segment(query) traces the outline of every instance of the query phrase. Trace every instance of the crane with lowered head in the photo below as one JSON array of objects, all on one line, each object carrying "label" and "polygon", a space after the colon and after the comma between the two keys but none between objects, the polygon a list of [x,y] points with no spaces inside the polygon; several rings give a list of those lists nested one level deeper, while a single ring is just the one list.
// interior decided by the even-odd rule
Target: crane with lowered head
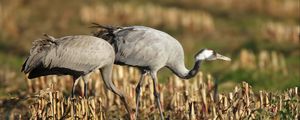
[{"label": "crane with lowered head", "polygon": [[55,38],[52,36],[44,34],[45,38],[36,40],[33,42],[33,46],[30,51],[30,54],[25,61],[22,67],[22,73],[29,74],[27,78],[31,79],[42,76],[51,75],[70,75],[73,77],[72,98],[74,98],[75,87],[81,76],[84,81],[84,94],[87,98],[87,75],[93,71],[99,69],[104,83],[108,89],[119,96],[124,104],[126,109],[130,116],[131,113],[131,110],[130,110],[124,95],[121,91],[116,88],[112,82],[112,70],[114,62],[115,57],[115,53],[113,47],[109,43],[102,39],[93,36],[83,35],[67,36],[59,38]]},{"label": "crane with lowered head", "polygon": [[160,100],[160,96],[157,90],[156,83],[157,85],[157,73],[161,68],[166,67],[170,69],[174,74],[183,79],[188,79],[194,77],[198,72],[200,68],[202,61],[207,60],[215,60],[219,59],[221,60],[230,61],[230,58],[217,53],[213,50],[207,49],[202,49],[197,53],[195,55],[195,63],[193,68],[189,70],[185,67],[184,60],[184,52],[182,47],[180,43],[173,37],[166,33],[149,27],[141,26],[118,27],[110,26],[106,26],[95,23],[94,22],[92,28],[100,28],[100,30],[93,33],[94,36],[105,39],[114,47],[116,55],[115,64],[122,65],[127,65],[137,67],[141,71],[141,75],[140,79],[136,88],[136,119],[138,115],[139,102],[140,96],[140,88],[143,83],[144,78],[149,72],[153,82],[154,94],[158,108],[160,113],[161,119],[164,119],[163,114],[161,108]]}]

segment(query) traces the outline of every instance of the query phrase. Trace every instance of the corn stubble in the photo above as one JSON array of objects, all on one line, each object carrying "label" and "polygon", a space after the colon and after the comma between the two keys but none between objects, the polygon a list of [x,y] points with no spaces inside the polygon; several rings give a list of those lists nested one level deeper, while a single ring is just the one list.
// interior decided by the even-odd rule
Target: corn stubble
[{"label": "corn stubble", "polygon": [[[297,86],[279,94],[270,92],[262,91],[254,93],[248,83],[244,82],[239,86],[236,86],[232,92],[226,93],[217,93],[213,78],[210,74],[203,74],[201,71],[192,81],[185,81],[175,76],[171,76],[167,83],[158,85],[161,96],[161,102],[165,117],[172,119],[189,119],[193,120],[202,119],[281,119],[285,118],[290,119],[299,119],[300,98]],[[23,98],[21,104],[26,104],[27,108],[20,114],[10,113],[10,119],[22,119],[26,118],[33,119],[94,119],[99,120],[122,119],[126,119],[126,113],[123,105],[119,98],[111,92],[107,91],[99,75],[99,71],[90,75],[89,88],[89,98],[82,98],[83,89],[81,89],[82,83],[77,88],[77,98],[71,99],[69,93],[71,87],[72,79],[69,77],[61,77],[53,76],[37,78],[36,80],[27,80],[29,97]],[[130,105],[134,111],[135,105],[135,87],[139,78],[139,72],[133,68],[114,66],[113,81],[118,88],[125,92]],[[144,82],[141,94],[141,101],[139,119],[160,119],[158,109],[156,109],[153,93],[152,80],[147,76]]]}]

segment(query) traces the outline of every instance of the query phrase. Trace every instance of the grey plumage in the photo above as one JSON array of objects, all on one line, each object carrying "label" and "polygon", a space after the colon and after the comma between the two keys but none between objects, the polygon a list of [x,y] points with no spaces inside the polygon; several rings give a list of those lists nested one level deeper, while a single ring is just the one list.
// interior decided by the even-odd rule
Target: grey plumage
[{"label": "grey plumage", "polygon": [[141,26],[119,27],[105,26],[94,23],[92,27],[98,28],[102,28],[98,32],[94,32],[94,36],[100,37],[108,41],[112,44],[115,49],[116,55],[115,64],[133,66],[138,67],[141,71],[141,77],[136,89],[136,105],[137,103],[136,112],[136,118],[138,114],[139,101],[140,93],[140,88],[143,82],[145,75],[149,72],[152,78],[154,87],[154,94],[160,113],[162,120],[163,116],[161,109],[159,97],[156,86],[157,78],[157,73],[161,68],[166,67],[168,68],[179,77],[184,79],[188,79],[195,76],[197,73],[203,60],[214,60],[218,59],[229,60],[231,59],[221,55],[212,50],[204,49],[200,50],[195,56],[195,64],[193,69],[189,70],[185,67],[184,62],[184,54],[183,49],[180,43],[173,37],[166,33],[149,27]]},{"label": "grey plumage", "polygon": [[87,97],[87,78],[87,74],[95,70],[99,69],[104,82],[107,88],[119,96],[124,103],[127,110],[130,114],[130,110],[124,97],[123,93],[116,88],[111,81],[112,69],[114,62],[115,57],[115,53],[113,47],[109,43],[102,39],[97,37],[84,35],[68,36],[59,38],[55,38],[45,34],[45,38],[37,40],[33,42],[33,46],[30,51],[30,55],[25,61],[22,67],[22,71],[29,74],[28,78],[32,79],[38,77],[48,75],[69,75],[73,76],[74,81],[72,91],[72,98],[74,94],[75,87],[80,77],[82,77],[85,83],[85,97]]},{"label": "grey plumage", "polygon": [[[179,67],[185,67],[179,65],[184,65],[184,56],[183,49],[178,41],[172,37],[165,33],[148,27],[138,26],[133,26],[131,27],[124,27],[121,29],[116,29],[114,32],[115,38],[113,45],[117,47],[116,53],[116,57],[115,62],[118,64],[124,64],[134,66],[144,67],[148,67],[152,70],[158,70],[165,66],[172,68]],[[183,73],[189,70],[186,69]],[[182,76],[185,74],[179,74]]]},{"label": "grey plumage", "polygon": [[[43,72],[43,75],[59,74],[64,75],[70,75],[78,77],[85,75],[96,69],[98,69],[106,65],[111,64],[114,59],[114,52],[112,47],[105,41],[95,37],[89,36],[80,35],[76,36],[68,36],[60,38],[53,40],[49,38],[41,39],[34,41],[32,49],[30,51],[30,55],[24,64],[22,69],[25,73],[29,73],[29,78],[39,77],[40,75],[35,74],[42,74],[38,72]],[[36,71],[36,69],[44,69],[47,71]],[[64,70],[69,68],[69,71]]]}]

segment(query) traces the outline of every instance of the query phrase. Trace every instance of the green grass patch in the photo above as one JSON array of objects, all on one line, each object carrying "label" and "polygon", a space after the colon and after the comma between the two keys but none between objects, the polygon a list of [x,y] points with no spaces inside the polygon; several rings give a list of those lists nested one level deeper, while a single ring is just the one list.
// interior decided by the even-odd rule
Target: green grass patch
[{"label": "green grass patch", "polygon": [[225,73],[225,75],[220,78],[220,82],[221,84],[227,81],[232,81],[236,83],[240,83],[243,81],[244,81],[250,84],[253,88],[253,90],[257,91],[260,90],[269,90],[273,91],[284,90],[288,88],[295,87],[300,87],[299,74],[296,74],[292,72],[287,75],[284,75],[280,72],[263,71],[255,70],[250,70],[238,69],[238,70]]},{"label": "green grass patch", "polygon": [[4,51],[0,51],[0,65],[5,68],[12,69],[18,71],[22,70],[21,69],[21,67],[25,59],[25,58],[11,54],[3,52]]}]

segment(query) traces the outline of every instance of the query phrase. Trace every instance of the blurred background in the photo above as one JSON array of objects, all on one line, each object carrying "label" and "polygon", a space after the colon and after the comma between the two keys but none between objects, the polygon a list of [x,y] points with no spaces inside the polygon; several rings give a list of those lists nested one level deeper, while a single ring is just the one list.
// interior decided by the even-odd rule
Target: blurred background
[{"label": "blurred background", "polygon": [[[299,0],[135,0],[123,0],[119,1],[115,0],[50,0],[1,0],[0,5],[0,21],[1,25],[0,34],[0,97],[15,96],[21,91],[27,90],[26,86],[25,75],[20,70],[24,60],[29,53],[32,43],[36,39],[41,38],[44,32],[56,37],[60,37],[68,35],[87,34],[91,34],[92,29],[88,28],[92,22],[107,25],[129,26],[134,25],[140,25],[152,27],[166,32],[177,39],[181,43],[184,48],[186,65],[191,68],[194,62],[194,54],[202,48],[208,48],[213,49],[227,56],[231,57],[233,61],[229,63],[219,61],[215,62],[205,62],[201,70],[205,73],[210,73],[219,84],[219,90],[224,91],[232,90],[234,86],[246,81],[256,90],[260,89],[274,91],[281,91],[291,87],[300,86],[300,63],[299,28],[300,30]],[[166,82],[168,77],[172,74],[169,70],[163,69],[159,74],[159,79],[162,84]]]}]

